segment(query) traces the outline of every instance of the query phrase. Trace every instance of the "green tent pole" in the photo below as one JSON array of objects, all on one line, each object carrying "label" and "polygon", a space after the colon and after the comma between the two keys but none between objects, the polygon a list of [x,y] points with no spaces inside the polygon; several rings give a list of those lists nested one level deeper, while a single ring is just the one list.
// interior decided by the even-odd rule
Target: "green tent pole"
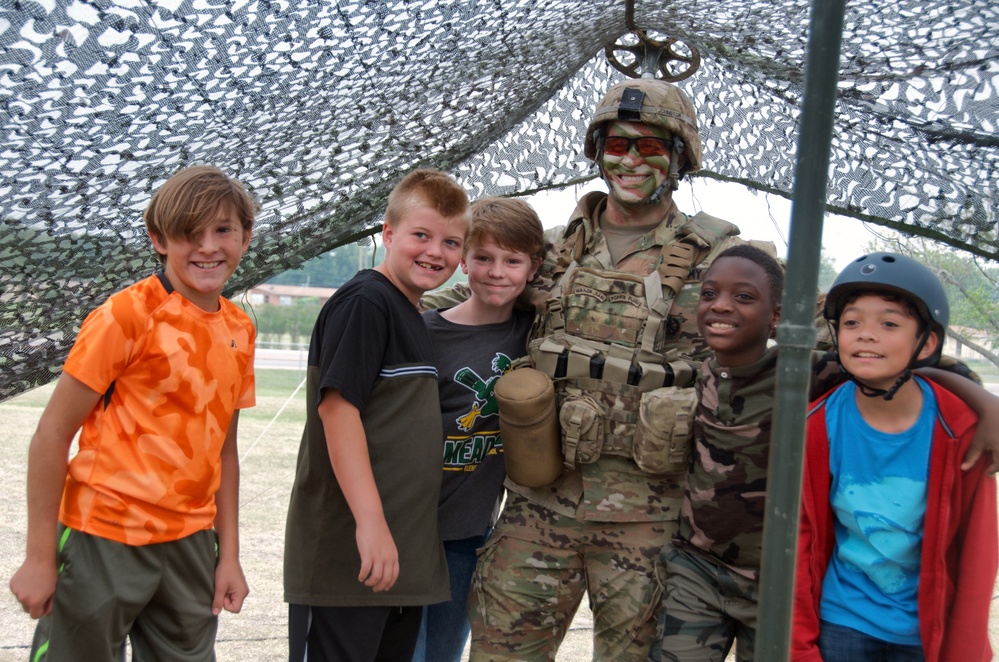
[{"label": "green tent pole", "polygon": [[810,371],[810,354],[815,342],[814,316],[831,140],[836,101],[845,0],[814,0],[812,4],[805,76],[805,81],[793,194],[786,285],[777,337],[780,348],[777,373],[774,424],[770,457],[758,624],[755,659],[764,662],[787,660],[789,651],[804,437]]}]

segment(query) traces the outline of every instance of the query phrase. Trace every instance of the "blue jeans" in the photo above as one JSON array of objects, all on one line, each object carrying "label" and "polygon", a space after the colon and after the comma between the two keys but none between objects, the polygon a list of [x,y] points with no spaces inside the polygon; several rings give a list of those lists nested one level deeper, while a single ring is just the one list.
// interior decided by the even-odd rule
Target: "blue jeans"
[{"label": "blue jeans", "polygon": [[444,541],[444,545],[450,581],[451,601],[424,607],[424,617],[412,662],[460,662],[470,629],[467,613],[467,598],[477,559],[476,551],[484,545],[489,535],[490,531],[483,535],[459,540]]},{"label": "blue jeans", "polygon": [[895,644],[878,639],[854,629],[822,621],[820,627],[819,648],[824,662],[923,662],[924,656],[922,646]]}]

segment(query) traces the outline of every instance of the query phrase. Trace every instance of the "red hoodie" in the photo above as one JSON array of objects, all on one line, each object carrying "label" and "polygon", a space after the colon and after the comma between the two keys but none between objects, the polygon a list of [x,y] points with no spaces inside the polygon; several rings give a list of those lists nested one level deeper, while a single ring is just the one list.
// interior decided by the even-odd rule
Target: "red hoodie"
[{"label": "red hoodie", "polygon": [[[981,458],[970,471],[961,472],[960,465],[971,442],[978,418],[960,399],[931,381],[937,404],[937,413],[933,435],[917,598],[921,637],[926,662],[986,662],[993,659],[988,637],[988,616],[999,556],[995,478],[986,475],[987,458]],[[829,501],[830,478],[828,438],[825,421],[825,405],[831,391],[811,404],[808,416],[797,561],[791,652],[791,661],[821,660],[818,644],[820,625],[819,609],[822,583],[834,547],[833,514]]]}]

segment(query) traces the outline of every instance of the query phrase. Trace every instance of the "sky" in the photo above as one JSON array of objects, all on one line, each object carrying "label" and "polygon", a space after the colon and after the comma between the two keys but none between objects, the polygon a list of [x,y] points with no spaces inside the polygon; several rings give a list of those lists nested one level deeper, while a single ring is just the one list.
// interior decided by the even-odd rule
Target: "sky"
[{"label": "sky", "polygon": [[[701,211],[737,224],[744,238],[773,241],[779,254],[786,257],[789,235],[791,202],[783,197],[752,191],[742,185],[703,178],[684,179],[673,197],[681,211],[691,214]],[[857,257],[865,253],[868,245],[884,228],[846,217],[827,214],[823,224],[823,248],[838,270]],[[543,192],[525,198],[534,206],[546,228],[565,223],[580,197],[590,190],[607,191],[602,181],[594,180],[583,186]]]}]

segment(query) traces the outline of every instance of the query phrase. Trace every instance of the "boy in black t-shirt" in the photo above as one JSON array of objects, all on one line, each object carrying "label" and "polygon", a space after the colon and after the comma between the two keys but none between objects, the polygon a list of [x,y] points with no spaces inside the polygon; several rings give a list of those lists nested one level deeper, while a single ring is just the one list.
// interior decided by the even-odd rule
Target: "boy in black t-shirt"
[{"label": "boy in black t-shirt", "polygon": [[287,520],[284,572],[285,599],[289,604],[289,649],[291,661],[341,660],[410,659],[420,627],[422,606],[449,599],[447,571],[436,518],[440,473],[441,417],[430,337],[416,306],[423,292],[440,286],[452,275],[460,260],[470,218],[467,195],[451,177],[437,171],[419,170],[409,175],[390,193],[382,235],[386,258],[375,269],[362,271],[337,291],[322,309],[311,339],[308,363],[307,416]]}]

